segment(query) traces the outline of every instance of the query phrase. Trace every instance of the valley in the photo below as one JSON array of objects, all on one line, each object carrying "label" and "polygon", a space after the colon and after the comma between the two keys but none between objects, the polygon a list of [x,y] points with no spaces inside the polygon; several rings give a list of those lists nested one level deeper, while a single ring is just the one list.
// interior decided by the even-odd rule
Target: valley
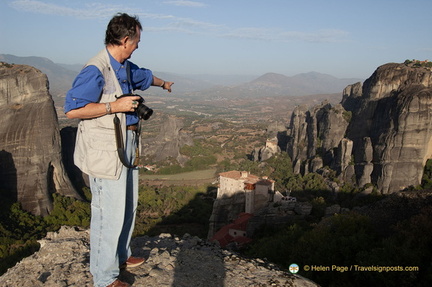
[{"label": "valley", "polygon": [[[390,195],[380,193],[373,184],[367,184],[361,190],[348,182],[342,182],[324,166],[320,171],[301,174],[296,170],[286,152],[262,162],[254,161],[253,152],[267,144],[267,140],[281,133],[296,139],[299,148],[309,148],[308,139],[320,152],[329,141],[324,140],[337,138],[330,131],[345,136],[345,131],[335,129],[336,125],[351,120],[351,114],[342,112],[341,107],[333,108],[328,105],[308,110],[324,102],[334,105],[341,102],[341,93],[295,96],[275,95],[272,82],[278,77],[267,75],[268,84],[259,83],[260,87],[248,96],[246,88],[238,89],[226,88],[168,94],[152,89],[142,94],[148,106],[156,111],[150,120],[143,122],[142,140],[146,147],[164,147],[168,156],[158,161],[145,152],[143,156],[145,164],[155,169],[141,172],[135,236],[169,233],[176,235],[189,234],[206,239],[210,214],[226,214],[224,210],[214,211],[217,183],[215,179],[220,172],[234,170],[247,171],[256,176],[268,176],[275,181],[275,190],[286,191],[303,207],[308,207],[308,211],[283,209],[283,202],[270,203],[262,217],[266,224],[256,230],[253,243],[240,251],[244,256],[266,258],[285,269],[294,261],[302,268],[312,264],[346,266],[359,264],[420,266],[420,272],[389,274],[365,277],[355,272],[337,273],[320,273],[302,269],[300,274],[328,287],[343,282],[360,282],[358,286],[367,286],[379,279],[393,285],[404,280],[411,286],[419,286],[428,281],[427,274],[429,253],[430,236],[423,232],[431,223],[430,188],[431,162],[426,165],[422,185]],[[5,228],[3,233],[5,262],[0,265],[0,273],[38,249],[38,240],[51,230],[57,230],[63,225],[89,227],[91,191],[85,187],[80,190],[84,201],[52,192],[53,208],[49,215],[40,217],[24,211],[5,189],[1,220]],[[52,129],[56,131],[68,127],[66,134],[70,139],[77,122],[66,119],[61,108],[64,96],[60,93],[53,97],[60,126]],[[360,84],[349,87],[348,92],[353,98],[348,103],[351,108],[358,104],[356,94],[362,91]],[[394,79],[391,73],[405,71],[405,67],[394,69],[391,65],[383,68],[382,79]],[[324,133],[320,139],[313,138],[316,126],[306,127],[316,122]],[[287,130],[293,111],[300,106],[306,107],[296,111],[295,123]],[[342,162],[348,168],[354,168],[350,153]],[[387,92],[383,96],[382,109],[388,107]],[[336,142],[327,145],[332,153],[335,149]],[[303,131],[298,136],[289,131]],[[72,155],[70,142],[66,149]],[[386,82],[377,78],[376,83]],[[415,240],[420,244],[410,245]],[[416,112],[413,104],[412,116]],[[298,162],[306,163],[310,158]],[[346,178],[353,178],[350,172]],[[378,112],[373,114],[386,115]]]}]

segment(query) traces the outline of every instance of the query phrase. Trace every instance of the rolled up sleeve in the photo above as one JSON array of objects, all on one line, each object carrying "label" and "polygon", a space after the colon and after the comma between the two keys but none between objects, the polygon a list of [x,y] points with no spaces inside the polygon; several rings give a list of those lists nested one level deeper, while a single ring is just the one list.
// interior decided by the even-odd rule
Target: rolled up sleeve
[{"label": "rolled up sleeve", "polygon": [[130,69],[132,86],[133,90],[145,90],[147,89],[152,85],[153,81],[153,74],[151,70],[144,68],[140,68],[136,65],[134,63],[130,62]]},{"label": "rolled up sleeve", "polygon": [[91,65],[84,68],[78,75],[74,81],[71,89],[67,92],[66,97],[64,108],[64,112],[66,113],[72,110],[80,108],[90,103],[98,102],[100,98],[104,84],[104,79],[102,74],[96,66]]}]

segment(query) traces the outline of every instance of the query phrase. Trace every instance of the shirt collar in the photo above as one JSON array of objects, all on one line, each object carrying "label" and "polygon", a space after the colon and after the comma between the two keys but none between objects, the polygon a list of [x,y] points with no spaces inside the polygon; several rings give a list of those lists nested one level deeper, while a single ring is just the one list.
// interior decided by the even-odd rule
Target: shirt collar
[{"label": "shirt collar", "polygon": [[127,60],[124,60],[126,61],[122,64],[120,63],[115,59],[114,59],[107,49],[108,55],[109,55],[110,63],[112,67],[114,70],[114,71],[118,72],[121,68],[124,68],[127,64]]}]

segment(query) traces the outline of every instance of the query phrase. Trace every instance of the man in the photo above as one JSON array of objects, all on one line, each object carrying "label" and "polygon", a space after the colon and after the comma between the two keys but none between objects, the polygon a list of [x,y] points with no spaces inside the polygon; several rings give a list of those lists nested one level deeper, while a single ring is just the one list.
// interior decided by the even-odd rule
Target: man
[{"label": "man", "polygon": [[[121,162],[116,143],[116,135],[124,141],[124,157],[132,166],[137,146],[139,117],[135,111],[138,105],[139,96],[118,97],[136,90],[145,90],[151,86],[159,86],[171,93],[172,82],[164,81],[154,76],[150,70],[139,67],[128,60],[138,47],[142,28],[138,18],[123,14],[118,14],[112,18],[107,27],[105,41],[105,48],[89,61],[77,77],[67,94],[64,108],[67,118],[81,120],[78,126],[74,162],[84,173],[88,174],[92,193],[90,239],[90,268],[95,286],[100,287],[131,286],[118,278],[121,266],[136,267],[143,263],[144,259],[131,256],[130,242],[135,223],[138,194],[138,170]],[[115,133],[113,118],[119,119],[121,132]]]}]

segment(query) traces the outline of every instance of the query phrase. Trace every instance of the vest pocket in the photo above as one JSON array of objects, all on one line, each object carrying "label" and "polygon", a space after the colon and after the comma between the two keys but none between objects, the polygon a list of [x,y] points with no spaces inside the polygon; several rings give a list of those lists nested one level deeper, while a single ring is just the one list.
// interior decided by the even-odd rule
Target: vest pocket
[{"label": "vest pocket", "polygon": [[109,133],[105,133],[101,132],[94,133],[94,132],[89,135],[89,142],[86,160],[87,162],[87,167],[93,172],[102,176],[106,176],[111,177],[117,175],[119,167],[118,162],[117,150],[114,132],[109,130]]}]

